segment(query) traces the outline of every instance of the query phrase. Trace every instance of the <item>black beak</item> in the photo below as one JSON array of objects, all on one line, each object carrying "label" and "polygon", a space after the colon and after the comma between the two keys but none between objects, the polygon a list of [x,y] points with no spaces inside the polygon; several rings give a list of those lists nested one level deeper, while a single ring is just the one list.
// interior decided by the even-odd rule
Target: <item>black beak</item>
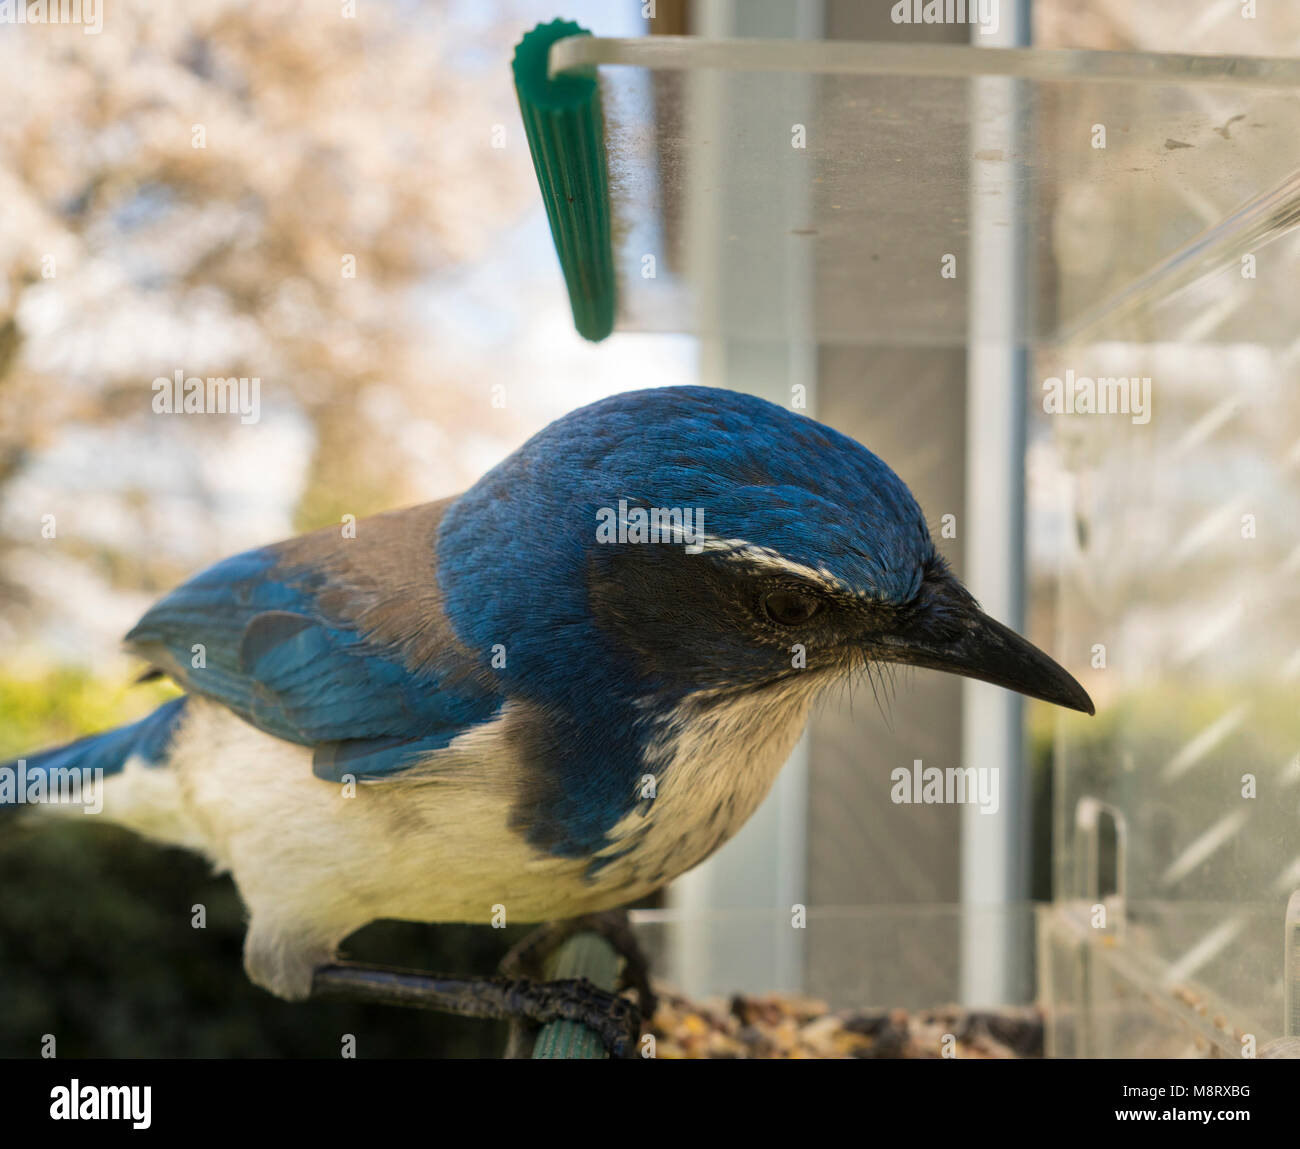
[{"label": "black beak", "polygon": [[950,575],[944,573],[927,579],[914,608],[899,630],[873,637],[872,655],[882,660],[934,669],[988,682],[1037,699],[1093,715],[1096,708],[1085,690],[1065,669],[1028,641],[981,611],[972,596]]}]

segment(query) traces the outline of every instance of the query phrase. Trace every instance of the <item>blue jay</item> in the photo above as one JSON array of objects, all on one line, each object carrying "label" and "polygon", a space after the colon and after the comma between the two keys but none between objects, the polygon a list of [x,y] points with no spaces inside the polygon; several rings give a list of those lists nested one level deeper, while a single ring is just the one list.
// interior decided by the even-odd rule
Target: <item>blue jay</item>
[{"label": "blue jay", "polygon": [[233,876],[249,913],[244,965],[252,981],[285,999],[304,999],[347,936],[375,919],[483,923],[501,906],[512,922],[550,922],[626,905],[701,862],[737,832],[766,795],[821,691],[885,662],[967,675],[1089,714],[1094,708],[1083,688],[1047,655],[984,613],[948,569],[907,486],[873,453],[830,427],[750,395],[689,385],[618,394],[557,419],[459,496],[361,520],[350,538],[334,527],[232,557],[199,574],[156,604],[127,636],[128,647],[186,691],[140,722],[25,759],[26,772],[103,771],[103,816],[152,838],[197,850]]}]

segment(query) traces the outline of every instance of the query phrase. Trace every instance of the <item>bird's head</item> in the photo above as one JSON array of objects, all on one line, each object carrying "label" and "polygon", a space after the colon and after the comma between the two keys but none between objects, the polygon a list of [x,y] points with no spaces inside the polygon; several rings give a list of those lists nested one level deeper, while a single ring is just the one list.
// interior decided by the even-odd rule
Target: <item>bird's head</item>
[{"label": "bird's head", "polygon": [[[514,646],[521,688],[543,682],[580,691],[603,689],[664,698],[750,691],[782,682],[821,686],[879,663],[926,667],[983,680],[1066,707],[1093,713],[1088,694],[1063,668],[1027,641],[982,612],[937,552],[915,499],[893,471],[863,446],[824,425],[753,396],[694,385],[619,394],[555,421],[489,474],[450,510],[439,547],[449,608],[461,631],[481,643]],[[474,585],[456,574],[476,567],[495,571],[496,586]]]}]

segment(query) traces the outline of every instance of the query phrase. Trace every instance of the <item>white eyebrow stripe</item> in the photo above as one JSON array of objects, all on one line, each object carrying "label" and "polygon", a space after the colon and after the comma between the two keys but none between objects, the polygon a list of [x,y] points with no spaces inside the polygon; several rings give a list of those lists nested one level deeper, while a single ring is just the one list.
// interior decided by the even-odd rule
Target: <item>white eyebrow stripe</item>
[{"label": "white eyebrow stripe", "polygon": [[708,553],[714,553],[764,569],[792,575],[824,586],[828,589],[845,593],[853,593],[849,587],[824,567],[814,568],[787,558],[778,552],[743,539],[726,539],[704,534],[695,540],[691,550]]}]

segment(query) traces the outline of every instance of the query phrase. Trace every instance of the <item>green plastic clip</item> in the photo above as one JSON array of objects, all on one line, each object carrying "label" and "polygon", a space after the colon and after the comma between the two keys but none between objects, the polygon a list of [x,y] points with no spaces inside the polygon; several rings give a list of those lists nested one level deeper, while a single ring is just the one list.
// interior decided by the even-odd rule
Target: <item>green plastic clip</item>
[{"label": "green plastic clip", "polygon": [[535,27],[517,44],[512,64],[516,91],[530,150],[571,303],[576,329],[586,339],[599,342],[613,331],[616,309],[616,288],[612,248],[609,192],[604,141],[604,126],[599,86],[594,74],[570,73],[550,80],[547,73],[550,46],[559,39],[592,33],[573,22],[559,20]]},{"label": "green plastic clip", "polygon": [[[593,934],[579,934],[565,943],[553,957],[549,964],[548,977],[562,979],[585,977],[600,989],[614,991],[623,962],[606,939]],[[605,1059],[607,1055],[598,1036],[578,1022],[558,1021],[547,1024],[539,1031],[532,1055],[534,1059]]]}]

